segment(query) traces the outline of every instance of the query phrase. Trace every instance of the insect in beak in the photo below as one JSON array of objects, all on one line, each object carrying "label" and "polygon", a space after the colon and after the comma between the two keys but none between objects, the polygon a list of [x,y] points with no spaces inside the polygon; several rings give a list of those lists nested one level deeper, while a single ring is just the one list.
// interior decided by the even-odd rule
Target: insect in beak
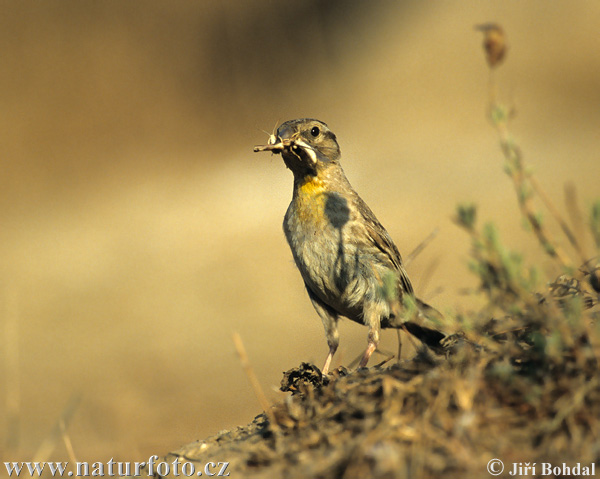
[{"label": "insect in beak", "polygon": [[279,153],[286,148],[294,147],[294,141],[289,139],[282,140],[282,139],[272,134],[269,138],[267,145],[259,145],[254,147],[254,152],[270,151],[275,153]]}]

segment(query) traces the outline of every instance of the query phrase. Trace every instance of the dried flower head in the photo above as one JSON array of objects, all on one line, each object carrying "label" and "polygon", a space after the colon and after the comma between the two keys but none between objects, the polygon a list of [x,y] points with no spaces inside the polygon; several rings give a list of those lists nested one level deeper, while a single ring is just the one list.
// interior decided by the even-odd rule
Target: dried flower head
[{"label": "dried flower head", "polygon": [[500,64],[505,57],[506,49],[506,37],[501,26],[495,23],[484,23],[486,24],[477,25],[475,29],[484,32],[484,40],[483,45],[486,55],[486,59],[491,69],[494,68]]}]

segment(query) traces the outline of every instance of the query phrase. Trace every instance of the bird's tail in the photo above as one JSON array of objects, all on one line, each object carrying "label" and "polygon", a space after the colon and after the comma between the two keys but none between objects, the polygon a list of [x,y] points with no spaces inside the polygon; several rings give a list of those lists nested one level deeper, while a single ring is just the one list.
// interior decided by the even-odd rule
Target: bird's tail
[{"label": "bird's tail", "polygon": [[419,311],[428,319],[434,320],[443,320],[444,318],[442,314],[436,309],[418,298],[415,298]]},{"label": "bird's tail", "polygon": [[441,354],[445,354],[445,349],[443,346],[442,341],[446,338],[445,334],[437,330],[423,326],[411,321],[403,322],[401,326],[436,353]]},{"label": "bird's tail", "polygon": [[[438,354],[444,354],[445,352],[442,342],[448,335],[429,325],[438,323],[444,319],[443,315],[433,307],[418,298],[415,298],[418,311],[414,319],[400,323],[396,327],[405,329],[425,345]],[[422,324],[427,322],[428,326]]]}]

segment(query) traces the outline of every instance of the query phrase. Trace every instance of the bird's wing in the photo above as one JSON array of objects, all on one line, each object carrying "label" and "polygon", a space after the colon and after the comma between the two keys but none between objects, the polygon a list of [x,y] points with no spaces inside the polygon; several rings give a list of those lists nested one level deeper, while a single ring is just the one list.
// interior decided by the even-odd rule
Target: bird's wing
[{"label": "bird's wing", "polygon": [[357,208],[362,216],[364,221],[361,222],[364,226],[371,243],[386,256],[398,273],[400,287],[403,292],[414,295],[413,287],[403,266],[401,256],[397,248],[389,234],[381,224],[367,205],[357,195]]}]

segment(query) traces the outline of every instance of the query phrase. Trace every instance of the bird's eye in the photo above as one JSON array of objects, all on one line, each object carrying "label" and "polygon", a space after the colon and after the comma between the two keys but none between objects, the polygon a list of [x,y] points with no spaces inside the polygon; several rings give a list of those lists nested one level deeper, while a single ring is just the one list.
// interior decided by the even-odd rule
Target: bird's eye
[{"label": "bird's eye", "polygon": [[312,128],[310,132],[313,137],[317,137],[319,135],[320,131],[320,129],[316,126]]}]

